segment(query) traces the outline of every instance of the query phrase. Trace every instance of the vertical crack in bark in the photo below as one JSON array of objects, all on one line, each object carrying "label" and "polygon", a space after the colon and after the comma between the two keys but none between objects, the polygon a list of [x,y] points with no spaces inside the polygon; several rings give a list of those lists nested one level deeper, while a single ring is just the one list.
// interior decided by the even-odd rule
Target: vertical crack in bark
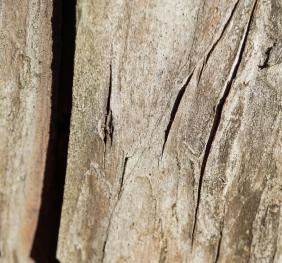
[{"label": "vertical crack in bark", "polygon": [[111,143],[112,144],[113,129],[112,116],[111,104],[112,88],[112,64],[110,64],[110,74],[108,91],[108,95],[106,109],[106,113],[104,127],[104,143],[106,147],[108,135],[110,137]]},{"label": "vertical crack in bark", "polygon": [[169,122],[165,131],[164,141],[162,149],[162,156],[164,152],[164,151],[171,128],[174,121],[180,104],[182,100],[183,96],[190,81],[193,75],[194,71],[194,69],[193,69],[183,86],[179,90],[175,100],[170,114],[170,118]]},{"label": "vertical crack in bark", "polygon": [[208,61],[215,48],[223,36],[234,15],[239,2],[239,0],[237,0],[237,1],[234,5],[230,14],[228,17],[227,21],[225,22],[222,30],[219,36],[213,44],[211,48],[208,52],[206,56],[205,63],[204,63],[205,65]]},{"label": "vertical crack in bark", "polygon": [[67,162],[67,156],[70,127],[70,120],[72,105],[72,94],[75,44],[76,27],[76,0],[53,0],[52,33],[53,42],[52,75],[52,88],[51,109],[50,132],[46,161],[44,178],[39,216],[35,235],[31,253],[31,257],[37,262],[59,262],[56,258],[56,254],[60,221]]},{"label": "vertical crack in bark", "polygon": [[219,259],[220,251],[221,247],[222,235],[222,231],[224,230],[221,229],[218,243],[217,248],[216,256],[215,259],[215,263],[217,263]]},{"label": "vertical crack in bark", "polygon": [[269,64],[268,64],[270,57],[271,52],[273,48],[273,45],[272,47],[268,47],[266,51],[265,52],[265,58],[262,64],[258,66],[261,70],[262,69],[269,67]]},{"label": "vertical crack in bark", "polygon": [[104,261],[105,255],[105,251],[108,240],[110,229],[112,223],[112,219],[117,206],[120,199],[124,183],[124,179],[126,170],[127,164],[129,157],[125,157],[124,161],[121,175],[120,180],[120,185],[119,190],[117,195],[117,199],[115,203],[111,213],[110,216],[108,225],[106,231],[106,236],[103,244],[102,253],[101,262],[103,263]]},{"label": "vertical crack in bark", "polygon": [[223,27],[218,37],[215,41],[211,46],[207,53],[206,54],[203,59],[202,65],[199,73],[198,80],[198,85],[199,83],[201,78],[206,64],[208,63],[209,59],[215,48],[218,44],[219,42],[222,38],[225,32],[233,17],[239,2],[239,0],[237,0],[237,1],[234,5],[229,16],[228,17],[227,21],[225,22]]},{"label": "vertical crack in bark", "polygon": [[110,221],[107,228],[106,233],[106,237],[103,244],[102,252],[101,263],[105,262],[104,261],[105,255],[105,250],[109,235],[109,231],[111,223],[112,215],[111,213]]},{"label": "vertical crack in bark", "polygon": [[[188,77],[186,82],[185,83],[179,91],[175,101],[170,115],[170,119],[166,129],[165,134],[164,141],[162,149],[162,157],[164,152],[168,137],[177,112],[181,101],[187,87],[190,81],[196,67],[196,65]],[[212,45],[210,49],[208,51],[204,58],[204,62],[203,60],[202,65],[199,75],[198,80],[198,83],[202,75],[204,68],[204,67],[207,63],[212,53],[224,34],[233,17],[239,2],[239,0],[237,0],[232,9],[230,14],[221,31],[219,36]]]},{"label": "vertical crack in bark", "polygon": [[197,12],[195,23],[195,26],[193,34],[192,43],[190,50],[189,49],[188,62],[189,62],[191,58],[191,54],[194,48],[194,46],[197,34],[199,18],[200,17],[200,13],[203,9],[204,11],[205,3],[206,5],[206,0],[203,0],[202,2],[202,6],[199,6]]},{"label": "vertical crack in bark", "polygon": [[216,107],[214,120],[206,146],[202,163],[200,172],[200,176],[198,186],[198,190],[196,207],[194,216],[194,220],[192,232],[192,249],[194,243],[196,226],[197,224],[197,220],[199,208],[201,197],[201,193],[204,175],[207,162],[215,136],[217,132],[219,126],[224,105],[228,96],[233,82],[237,75],[238,70],[242,59],[246,44],[248,35],[250,30],[251,23],[253,18],[257,2],[257,0],[255,0],[252,8],[250,16],[242,36],[240,44],[233,64],[227,81],[225,85],[223,94],[218,103]]},{"label": "vertical crack in bark", "polygon": [[125,157],[124,161],[122,174],[120,180],[120,188],[118,194],[118,200],[120,200],[122,189],[123,189],[124,179],[126,168],[129,157]]},{"label": "vertical crack in bark", "polygon": [[224,203],[223,212],[223,219],[220,225],[219,239],[218,241],[216,254],[215,258],[215,262],[213,263],[217,263],[218,262],[221,250],[221,245],[223,237],[223,230],[225,222],[225,205]]},{"label": "vertical crack in bark", "polygon": [[198,86],[203,73],[205,65],[206,65],[206,60],[204,59],[199,73],[197,82],[198,82],[197,84]]},{"label": "vertical crack in bark", "polygon": [[160,218],[159,220],[160,227],[161,237],[160,252],[159,263],[165,263],[167,259],[167,255],[168,251],[167,249],[168,247],[168,242],[166,236],[165,238],[165,234],[163,228],[162,220]]},{"label": "vertical crack in bark", "polygon": [[220,230],[218,243],[217,248],[215,259],[215,262],[213,263],[217,263],[218,262],[221,250],[221,246],[223,235],[223,231],[225,219],[225,206],[224,204],[223,214],[223,218],[222,222],[220,226]]}]

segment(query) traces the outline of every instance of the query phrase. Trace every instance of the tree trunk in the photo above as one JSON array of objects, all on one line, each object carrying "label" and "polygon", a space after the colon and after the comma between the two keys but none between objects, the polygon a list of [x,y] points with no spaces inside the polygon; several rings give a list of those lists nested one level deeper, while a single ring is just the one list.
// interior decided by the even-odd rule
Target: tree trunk
[{"label": "tree trunk", "polygon": [[185,0],[165,1],[129,1],[79,0],[77,6],[77,26],[73,102],[69,151],[63,210],[60,230],[58,255],[60,262],[274,262],[282,262],[281,219],[282,155],[281,103],[282,81],[281,69],[282,55],[282,3],[278,0],[220,1],[189,1]]},{"label": "tree trunk", "polygon": [[[164,0],[76,0],[77,25],[74,70],[72,75],[73,45],[72,11],[75,0],[0,0],[0,234],[0,263],[29,263],[32,248],[38,263],[53,262],[58,239],[57,256],[61,263],[174,262],[205,263],[254,262],[282,262],[282,0],[213,0]],[[67,169],[62,214],[60,218],[60,203],[68,148]],[[69,148],[68,143],[68,116],[72,105]],[[59,238],[56,231],[61,218]],[[60,34],[58,44],[55,34]]]},{"label": "tree trunk", "polygon": [[51,28],[52,6],[52,1],[30,0],[0,0],[0,136],[0,243],[0,262],[28,262],[37,222],[48,140],[48,134],[50,122],[50,102],[52,77],[51,70],[52,48],[52,32]]}]

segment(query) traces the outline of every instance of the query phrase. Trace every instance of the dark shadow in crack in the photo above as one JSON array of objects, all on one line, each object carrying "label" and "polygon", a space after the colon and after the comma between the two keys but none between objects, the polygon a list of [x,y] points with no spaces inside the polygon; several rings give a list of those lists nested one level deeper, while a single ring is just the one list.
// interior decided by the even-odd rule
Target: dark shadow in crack
[{"label": "dark shadow in crack", "polygon": [[53,15],[52,20],[53,42],[52,79],[51,117],[50,128],[50,135],[48,147],[40,209],[38,222],[32,249],[31,256],[37,263],[48,263],[59,262],[56,258],[56,254],[63,197],[67,160],[67,156],[70,128],[70,121],[72,105],[72,95],[73,77],[76,27],[76,0],[53,0]]}]

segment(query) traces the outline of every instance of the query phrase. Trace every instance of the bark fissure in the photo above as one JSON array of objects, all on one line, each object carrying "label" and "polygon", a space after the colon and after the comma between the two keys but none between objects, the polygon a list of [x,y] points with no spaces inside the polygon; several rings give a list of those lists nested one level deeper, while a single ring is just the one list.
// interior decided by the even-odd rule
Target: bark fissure
[{"label": "bark fissure", "polygon": [[[196,65],[188,77],[186,82],[185,83],[181,88],[179,91],[174,103],[172,109],[169,122],[165,131],[164,141],[162,149],[162,155],[163,155],[169,134],[177,112],[183,96],[188,85],[193,75]],[[232,9],[231,12],[220,33],[219,36],[212,45],[203,59],[202,65],[200,71],[198,79],[198,83],[200,81],[204,68],[208,61],[212,53],[224,34],[233,17],[239,2],[239,0],[237,0]]]},{"label": "bark fissure", "polygon": [[121,176],[120,179],[120,184],[117,196],[117,199],[115,203],[111,213],[110,216],[108,225],[106,231],[106,236],[103,245],[102,253],[102,257],[101,262],[103,263],[104,261],[105,255],[105,251],[108,240],[110,229],[112,221],[113,216],[119,201],[121,197],[122,189],[123,191],[124,180],[127,164],[129,157],[125,157],[124,159]]},{"label": "bark fissure", "polygon": [[269,47],[265,52],[265,58],[262,64],[258,66],[261,70],[262,69],[269,67],[269,64],[268,64],[270,57],[271,52],[273,48],[274,47]]},{"label": "bark fissure", "polygon": [[111,223],[111,217],[110,220],[106,233],[106,237],[103,244],[102,255],[101,261],[102,263],[104,262],[105,254],[105,250],[109,235],[109,231]]},{"label": "bark fissure", "polygon": [[189,52],[188,61],[190,61],[191,57],[191,53],[194,48],[194,46],[196,38],[198,26],[198,23],[200,15],[201,10],[205,10],[204,9],[206,2],[205,0],[204,0],[201,7],[198,8],[195,24],[195,27],[193,35],[192,43],[191,48]]},{"label": "bark fissure", "polygon": [[112,87],[112,66],[110,63],[110,73],[109,82],[108,93],[106,109],[106,113],[104,127],[104,143],[106,147],[108,135],[110,137],[111,143],[112,145],[113,135],[113,131],[112,114],[111,105]]},{"label": "bark fissure", "polygon": [[101,262],[102,263],[104,262],[106,250],[106,246],[108,241],[110,229],[112,222],[113,215],[117,205],[118,201],[119,200],[117,200],[110,215],[109,222],[107,226],[105,239],[103,243],[102,253]]},{"label": "bark fissure", "polygon": [[215,263],[217,263],[218,262],[221,250],[221,245],[223,237],[223,230],[225,222],[225,206],[224,204],[223,213],[223,218],[222,222],[220,226],[219,238],[217,246],[216,254],[215,259]]},{"label": "bark fissure", "polygon": [[237,0],[237,1],[234,5],[229,16],[228,17],[227,21],[225,22],[222,30],[219,36],[213,44],[211,48],[208,52],[206,56],[204,64],[206,64],[208,61],[215,48],[216,47],[223,36],[234,15],[239,2],[239,0]]},{"label": "bark fissure", "polygon": [[127,164],[129,157],[125,157],[123,165],[123,168],[120,180],[120,188],[118,194],[118,200],[120,199],[122,190],[123,189],[124,181],[124,180],[126,169]]},{"label": "bark fissure", "polygon": [[198,77],[198,82],[197,84],[198,86],[203,73],[205,65],[206,65],[206,61],[204,59],[203,61]]},{"label": "bark fissure", "polygon": [[225,22],[223,27],[219,35],[219,36],[212,45],[210,49],[209,49],[207,53],[202,60],[202,64],[198,77],[198,85],[199,83],[201,78],[204,70],[205,69],[205,65],[208,63],[209,59],[215,48],[218,44],[219,42],[222,38],[229,24],[233,17],[239,2],[239,0],[238,0],[233,7],[231,12],[229,16],[228,17],[227,21]]},{"label": "bark fissure", "polygon": [[242,60],[243,55],[245,48],[250,28],[257,2],[256,0],[253,5],[250,16],[242,36],[235,60],[232,66],[229,77],[223,89],[223,94],[218,103],[216,107],[214,119],[208,140],[206,146],[200,171],[200,175],[199,179],[198,188],[197,201],[195,210],[193,227],[192,232],[192,249],[194,243],[196,226],[197,224],[197,220],[200,202],[201,198],[201,194],[203,179],[208,158],[210,154],[211,148],[219,126],[224,106],[230,91],[233,82],[236,78],[239,67]]},{"label": "bark fissure", "polygon": [[168,242],[166,236],[165,238],[165,234],[163,228],[162,220],[160,218],[159,221],[160,227],[161,237],[160,252],[159,263],[165,263],[167,259],[168,247]]},{"label": "bark fissure", "polygon": [[163,145],[162,150],[162,155],[163,155],[167,141],[168,138],[171,130],[172,125],[174,121],[184,94],[186,90],[186,89],[189,84],[194,72],[194,68],[191,73],[189,75],[183,86],[179,90],[175,100],[171,111],[170,116],[169,122],[166,128],[165,133]]},{"label": "bark fissure", "polygon": [[217,248],[215,260],[215,263],[217,263],[219,259],[220,251],[221,247],[222,235],[222,231],[224,230],[221,229],[218,243]]},{"label": "bark fissure", "polygon": [[75,44],[76,28],[76,0],[61,1],[55,0],[53,2],[52,30],[53,46],[52,76],[53,78],[52,89],[51,110],[50,133],[42,193],[42,198],[38,222],[31,253],[31,257],[37,262],[59,262],[56,255],[61,214],[67,162],[67,156],[70,128],[70,122],[72,106],[72,94]]}]

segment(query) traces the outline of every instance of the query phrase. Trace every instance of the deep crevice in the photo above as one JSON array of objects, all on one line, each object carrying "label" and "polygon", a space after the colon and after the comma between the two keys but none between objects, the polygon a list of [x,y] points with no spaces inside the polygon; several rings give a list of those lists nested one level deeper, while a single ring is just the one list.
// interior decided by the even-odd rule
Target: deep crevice
[{"label": "deep crevice", "polygon": [[50,134],[47,153],[44,178],[38,222],[32,249],[31,256],[37,263],[48,263],[59,262],[56,258],[56,254],[61,213],[67,161],[67,155],[70,127],[70,120],[72,104],[72,97],[73,75],[74,61],[75,39],[76,31],[75,27],[76,23],[76,0],[53,0],[52,33],[53,41],[52,80],[51,114],[50,129]]},{"label": "deep crevice", "polygon": [[219,37],[214,43],[206,56],[205,60],[205,64],[204,62],[205,65],[208,61],[215,48],[223,36],[234,15],[237,8],[238,4],[240,0],[236,0],[238,1],[235,3],[230,15],[227,20],[225,24],[224,25],[223,30],[222,30],[220,35]]},{"label": "deep crevice", "polygon": [[[170,131],[181,101],[187,87],[189,83],[194,72],[195,68],[194,68],[192,72],[189,76],[187,80],[181,89],[180,89],[173,106],[170,117],[170,120],[165,131],[165,136],[163,145],[162,150],[162,155],[163,155],[166,144]],[[208,61],[215,48],[223,36],[229,24],[233,17],[239,2],[239,0],[237,0],[232,9],[231,13],[226,22],[217,40],[215,41],[210,49],[206,55],[202,64],[198,78],[198,82],[200,81],[204,68]]]},{"label": "deep crevice", "polygon": [[238,70],[241,63],[246,44],[248,35],[249,33],[252,20],[256,6],[258,0],[255,0],[249,19],[243,34],[241,42],[239,46],[235,60],[231,70],[231,75],[229,79],[226,83],[223,94],[218,103],[216,107],[214,119],[213,123],[208,140],[206,146],[202,163],[200,173],[198,188],[197,200],[195,212],[194,217],[194,221],[193,225],[191,242],[193,247],[198,213],[201,197],[201,193],[204,175],[207,162],[211,149],[213,142],[219,126],[224,106],[230,91],[232,84],[235,79],[237,75]]},{"label": "deep crevice", "polygon": [[223,229],[221,229],[220,232],[219,240],[218,242],[216,254],[215,258],[215,262],[213,263],[217,263],[219,259],[221,247],[222,237],[223,233]]},{"label": "deep crevice", "polygon": [[269,61],[271,52],[273,48],[273,46],[268,48],[267,49],[265,52],[265,57],[264,61],[261,65],[257,66],[261,69],[263,69],[269,67],[269,63],[268,65]]},{"label": "deep crevice", "polygon": [[108,226],[107,226],[105,239],[103,244],[102,253],[101,262],[103,263],[104,261],[106,251],[106,246],[108,241],[110,228],[111,226],[113,216],[116,208],[121,197],[122,192],[124,183],[124,180],[127,164],[130,157],[125,157],[124,160],[123,165],[122,172],[120,180],[120,185],[119,190],[117,195],[117,199],[110,216]]},{"label": "deep crevice", "polygon": [[112,139],[113,133],[112,114],[111,105],[112,87],[112,66],[110,63],[110,75],[109,80],[108,95],[106,107],[106,113],[104,127],[104,143],[106,148],[107,140],[108,136],[110,137],[111,143],[112,144],[113,137]]},{"label": "deep crevice", "polygon": [[[217,246],[216,252],[215,259],[214,263],[217,263],[219,259],[221,247],[221,244],[223,236],[221,235],[223,235],[224,219],[224,217],[222,223],[222,224],[220,228],[219,237],[218,241]],[[225,214],[225,208],[224,210],[224,216]]]},{"label": "deep crevice", "polygon": [[126,168],[129,157],[125,157],[123,167],[123,169],[120,181],[120,188],[118,194],[118,201],[120,198],[123,187],[124,182],[124,178],[126,170]]},{"label": "deep crevice", "polygon": [[194,68],[192,72],[191,72],[183,86],[179,90],[175,100],[170,114],[170,118],[169,122],[165,131],[164,141],[162,149],[162,155],[163,155],[167,140],[170,133],[171,128],[177,113],[179,107],[186,89],[193,75],[194,71]]},{"label": "deep crevice", "polygon": [[[187,87],[190,81],[196,67],[195,66],[192,72],[183,86],[180,90],[177,96],[172,109],[170,117],[170,120],[165,131],[165,136],[163,145],[162,150],[162,155],[163,155],[166,144],[171,128],[172,124],[174,120],[180,103]],[[237,7],[240,0],[237,0],[237,1],[234,5],[230,14],[230,15],[225,23],[221,32],[217,40],[215,41],[203,60],[202,65],[198,78],[198,82],[200,81],[204,68],[208,61],[215,48],[223,36],[225,32],[233,17]]]},{"label": "deep crevice", "polygon": [[214,263],[218,263],[221,251],[221,247],[223,236],[223,232],[225,221],[225,206],[224,204],[223,213],[223,219],[220,225],[219,238],[217,246],[216,254]]}]

